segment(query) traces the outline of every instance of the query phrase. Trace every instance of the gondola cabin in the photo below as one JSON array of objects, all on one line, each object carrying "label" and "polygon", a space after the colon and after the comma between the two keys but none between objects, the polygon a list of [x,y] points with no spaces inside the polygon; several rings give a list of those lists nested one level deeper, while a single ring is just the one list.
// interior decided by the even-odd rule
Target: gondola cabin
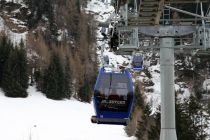
[{"label": "gondola cabin", "polygon": [[134,71],[138,71],[143,69],[143,56],[140,54],[136,54],[134,55],[133,56],[132,61],[131,66],[132,64],[132,68]]},{"label": "gondola cabin", "polygon": [[95,110],[96,116],[92,116],[91,120],[93,123],[104,124],[117,124],[126,125],[132,108],[133,100],[133,83],[131,77],[131,76],[128,70],[124,70],[123,72],[105,72],[105,69],[102,67],[97,78],[96,84],[95,84],[93,101]]}]

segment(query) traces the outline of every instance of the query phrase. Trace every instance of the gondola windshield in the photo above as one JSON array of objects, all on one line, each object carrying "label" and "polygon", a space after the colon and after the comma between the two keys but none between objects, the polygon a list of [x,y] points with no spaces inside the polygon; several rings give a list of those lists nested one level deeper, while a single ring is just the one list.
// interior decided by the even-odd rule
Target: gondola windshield
[{"label": "gondola windshield", "polygon": [[108,73],[103,75],[102,76],[100,80],[100,85],[98,89],[98,90],[95,91],[95,94],[97,102],[97,106],[98,106],[100,111],[112,111],[127,112],[129,103],[131,97],[129,97],[129,89],[128,80],[126,76],[118,75]]},{"label": "gondola windshield", "polygon": [[142,67],[143,63],[143,58],[140,56],[134,56],[133,61],[132,63],[133,67]]}]

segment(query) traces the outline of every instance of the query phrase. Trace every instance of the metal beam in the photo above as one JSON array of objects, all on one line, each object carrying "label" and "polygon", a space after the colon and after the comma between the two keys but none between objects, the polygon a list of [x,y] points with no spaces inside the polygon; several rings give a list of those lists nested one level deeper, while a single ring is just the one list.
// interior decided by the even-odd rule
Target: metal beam
[{"label": "metal beam", "polygon": [[210,20],[210,17],[207,17],[203,16],[193,13],[183,10],[179,9],[169,6],[166,5],[163,7],[168,8],[172,10],[186,14],[196,17],[206,20]]},{"label": "metal beam", "polygon": [[[138,32],[142,34],[144,34],[150,36],[164,37],[165,36],[171,36],[171,37],[188,35],[193,33],[197,32],[198,27],[196,26],[139,26],[138,28]],[[133,29],[137,27],[135,26],[131,26],[127,27],[125,26],[123,27],[118,27],[119,30],[131,30]],[[206,28],[209,27],[208,25]]]}]

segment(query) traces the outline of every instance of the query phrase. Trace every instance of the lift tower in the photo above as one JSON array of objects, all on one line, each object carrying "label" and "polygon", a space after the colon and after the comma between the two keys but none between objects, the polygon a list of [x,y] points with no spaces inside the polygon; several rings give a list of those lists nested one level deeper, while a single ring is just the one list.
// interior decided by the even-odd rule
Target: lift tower
[{"label": "lift tower", "polygon": [[[210,26],[209,22],[210,20],[209,13],[207,12],[210,7],[210,4],[208,0],[142,0],[138,2],[139,9],[137,9],[138,13],[132,14],[132,12],[128,11],[128,4],[125,4],[125,0],[117,0],[117,6],[116,10],[121,14],[122,19],[118,21],[118,25],[117,27],[119,39],[119,43],[118,50],[115,52],[120,55],[132,55],[133,51],[138,50],[146,51],[149,49],[160,51],[160,60],[161,94],[161,129],[160,140],[177,140],[176,130],[175,115],[175,103],[174,80],[174,53],[184,52],[186,53],[190,53],[195,49],[199,54],[199,51],[206,52],[210,50]],[[182,7],[189,7],[189,5],[195,7],[196,13],[193,11],[187,11],[187,8],[183,9],[179,9],[177,6]],[[172,17],[173,12],[181,13],[188,16],[179,17],[178,19]],[[198,8],[200,10],[198,13]],[[124,25],[121,23],[126,23]]]},{"label": "lift tower", "polygon": [[174,39],[171,37],[165,37],[160,39],[160,74],[161,80],[160,78],[161,86],[161,130],[160,139],[163,140],[177,140],[175,124],[175,101],[174,82],[174,47],[173,49],[174,43]]}]

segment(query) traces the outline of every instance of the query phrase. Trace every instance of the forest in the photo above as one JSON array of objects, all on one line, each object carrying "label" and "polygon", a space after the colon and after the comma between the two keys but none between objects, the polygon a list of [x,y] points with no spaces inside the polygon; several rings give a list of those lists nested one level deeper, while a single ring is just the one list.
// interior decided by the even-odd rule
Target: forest
[{"label": "forest", "polygon": [[[27,97],[26,89],[28,88],[28,81],[30,85],[36,85],[37,89],[43,92],[49,98],[59,100],[66,98],[74,97],[81,101],[90,102],[94,83],[96,76],[97,66],[98,64],[95,43],[96,38],[95,35],[95,28],[92,14],[86,14],[82,7],[86,7],[87,1],[63,0],[56,1],[46,0],[37,1],[35,0],[26,0],[24,1],[28,8],[27,11],[30,11],[27,16],[23,15],[22,18],[26,21],[26,25],[28,29],[26,40],[14,46],[4,32],[1,33],[1,48],[2,58],[0,72],[1,70],[1,81],[7,82],[16,81],[12,86],[14,87],[6,87],[7,83],[1,83],[1,87],[4,89],[6,96],[13,97]],[[2,7],[9,5],[13,8],[18,5],[11,3],[2,2]],[[20,64],[16,67],[13,60],[17,60]],[[16,78],[14,79],[8,79],[10,78]]]}]

